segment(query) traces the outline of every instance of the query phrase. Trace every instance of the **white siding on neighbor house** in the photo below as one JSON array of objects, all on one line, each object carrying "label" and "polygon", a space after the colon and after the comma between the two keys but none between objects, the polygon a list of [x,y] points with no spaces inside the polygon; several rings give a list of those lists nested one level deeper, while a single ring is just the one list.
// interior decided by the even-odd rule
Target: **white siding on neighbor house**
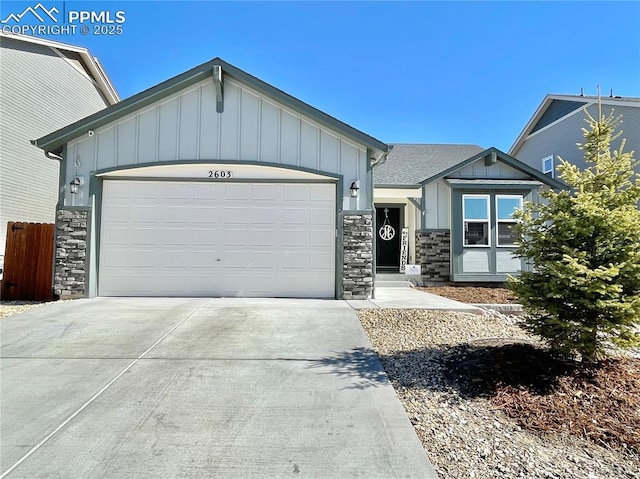
[{"label": "white siding on neighbor house", "polygon": [[8,221],[40,222],[53,223],[55,216],[55,209],[58,198],[58,162],[46,158],[42,150],[30,144],[30,140],[38,138],[106,107],[104,99],[92,81],[69,60],[62,58],[49,47],[2,36],[0,40],[0,200],[0,256],[4,255],[6,227]]},{"label": "white siding on neighbor house", "polygon": [[[92,172],[110,168],[167,162],[206,162],[218,161],[230,164],[237,162],[254,162],[303,168],[344,175],[343,209],[367,209],[371,201],[368,194],[367,152],[365,148],[320,126],[310,119],[281,107],[263,95],[229,78],[224,79],[224,113],[217,114],[214,85],[211,79],[205,80],[130,115],[97,129],[92,137],[87,134],[68,143],[67,184],[75,174],[74,158],[81,164],[77,173],[88,178]],[[66,192],[65,204],[87,205],[88,185],[84,185],[82,194],[73,198]],[[349,185],[356,179],[361,181],[360,197],[358,201],[350,199]]]},{"label": "white siding on neighbor house", "polygon": [[[577,143],[584,143],[582,128],[588,128],[582,108],[553,124],[552,124],[530,135],[515,154],[516,158],[542,172],[542,159],[554,154],[554,167],[558,166],[559,162],[558,157],[577,165],[581,169],[585,167],[583,151],[577,147]],[[613,111],[615,117],[622,116],[622,123],[619,128],[622,132],[622,136],[612,143],[612,149],[619,149],[622,139],[626,139],[625,151],[635,151],[637,159],[640,152],[640,107],[603,105],[603,115],[608,116]],[[589,114],[596,117],[598,109],[597,104],[592,104],[588,109]]]}]

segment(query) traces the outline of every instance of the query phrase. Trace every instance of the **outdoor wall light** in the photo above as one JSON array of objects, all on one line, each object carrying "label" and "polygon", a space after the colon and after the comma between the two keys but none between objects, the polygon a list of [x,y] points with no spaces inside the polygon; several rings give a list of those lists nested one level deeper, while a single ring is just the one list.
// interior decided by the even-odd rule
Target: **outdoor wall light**
[{"label": "outdoor wall light", "polygon": [[360,186],[359,180],[353,181],[350,187],[350,194],[351,198],[358,198],[359,194]]},{"label": "outdoor wall light", "polygon": [[84,179],[82,176],[78,176],[71,180],[69,184],[70,192],[72,194],[77,194],[79,191],[80,185],[81,187],[84,183]]}]

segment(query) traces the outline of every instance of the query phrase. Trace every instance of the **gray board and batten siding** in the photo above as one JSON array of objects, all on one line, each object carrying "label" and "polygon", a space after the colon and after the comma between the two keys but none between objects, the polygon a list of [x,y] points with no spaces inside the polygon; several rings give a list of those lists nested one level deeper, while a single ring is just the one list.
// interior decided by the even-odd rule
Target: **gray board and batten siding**
[{"label": "gray board and batten siding", "polygon": [[107,107],[108,102],[87,71],[78,53],[54,48],[45,44],[6,35],[0,35],[0,150],[0,256],[4,255],[6,222],[11,221],[54,223],[58,191],[59,163],[45,157],[42,150],[32,145],[29,141]]},{"label": "gray board and batten siding", "polygon": [[[59,153],[65,145],[66,184],[76,175],[75,160],[79,162],[77,175],[86,176],[108,170],[183,163],[252,164],[296,169],[330,175],[339,173],[344,179],[341,203],[345,209],[371,208],[371,193],[368,187],[371,156],[380,156],[386,153],[386,145],[250,76],[251,83],[247,84],[244,76],[237,74],[239,80],[226,72],[239,72],[233,67],[217,59],[170,80],[139,94],[109,109],[104,115],[98,114],[37,140],[38,147]],[[221,64],[224,72],[224,113],[216,113],[216,96],[211,71],[214,64]],[[88,186],[87,182],[73,199],[68,192],[61,199],[63,205],[75,201],[76,205],[87,204]],[[356,203],[350,199],[349,185],[356,179],[361,182],[360,197]],[[149,104],[149,97],[158,99]],[[279,103],[280,96],[288,102]]]},{"label": "gray board and batten siding", "polygon": [[[582,104],[574,105],[578,102],[571,102],[575,108],[560,118],[556,119],[557,123],[535,125],[531,134],[523,141],[521,146],[511,154],[520,160],[538,170],[542,170],[542,160],[553,155],[555,169],[560,163],[559,158],[576,165],[581,169],[585,169],[584,152],[576,146],[585,142],[582,129],[588,127]],[[622,133],[611,145],[612,150],[619,150],[623,139],[627,141],[623,151],[634,151],[637,159],[640,152],[640,100],[637,107],[626,104],[615,105],[607,104],[602,104],[602,112],[604,116],[609,116],[613,111],[613,117],[622,117],[622,121],[617,130]],[[595,102],[586,107],[588,112],[595,119],[598,115],[598,106]],[[640,166],[636,166],[636,172],[640,172]],[[545,118],[544,113],[541,121]]]}]

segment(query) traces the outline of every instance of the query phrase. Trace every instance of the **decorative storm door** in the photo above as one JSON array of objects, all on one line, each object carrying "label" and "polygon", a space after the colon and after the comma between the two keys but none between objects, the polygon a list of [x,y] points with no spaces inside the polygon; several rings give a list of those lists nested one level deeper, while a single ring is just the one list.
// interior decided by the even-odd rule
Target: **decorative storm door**
[{"label": "decorative storm door", "polygon": [[376,255],[377,269],[380,271],[399,271],[400,263],[401,222],[401,208],[397,207],[379,206],[376,209]]}]

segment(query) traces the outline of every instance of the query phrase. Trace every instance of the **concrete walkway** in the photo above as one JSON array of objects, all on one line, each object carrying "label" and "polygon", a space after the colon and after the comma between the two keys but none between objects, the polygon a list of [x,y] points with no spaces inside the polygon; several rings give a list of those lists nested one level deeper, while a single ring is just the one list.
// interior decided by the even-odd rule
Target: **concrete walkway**
[{"label": "concrete walkway", "polygon": [[51,304],[0,321],[1,360],[0,407],[0,475],[11,478],[53,477],[102,478],[180,477],[253,478],[303,477],[318,478],[392,478],[397,477],[436,478],[432,466],[351,307],[343,301],[283,300],[99,298]]},{"label": "concrete walkway", "polygon": [[381,308],[404,309],[421,309],[455,311],[475,313],[479,313],[483,310],[477,307],[418,290],[410,287],[375,287],[375,298],[367,300],[352,300],[346,301],[355,309]]}]

